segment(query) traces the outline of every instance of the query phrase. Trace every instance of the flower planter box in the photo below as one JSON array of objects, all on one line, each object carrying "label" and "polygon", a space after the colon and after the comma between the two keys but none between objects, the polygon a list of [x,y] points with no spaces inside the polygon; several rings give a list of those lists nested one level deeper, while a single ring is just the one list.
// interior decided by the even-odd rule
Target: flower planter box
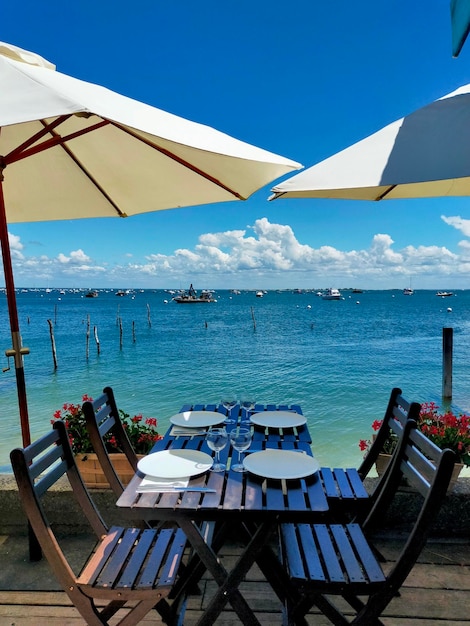
[{"label": "flower planter box", "polygon": [[393,455],[389,454],[380,453],[378,456],[375,464],[377,473],[379,477],[381,477],[385,471]]},{"label": "flower planter box", "polygon": [[[85,484],[89,488],[111,488],[102,470],[101,466],[95,453],[83,453],[75,456],[76,463]],[[134,472],[129,463],[124,453],[112,453],[111,458],[112,462],[121,481],[126,486],[134,475]],[[144,455],[138,455],[139,459]]]}]

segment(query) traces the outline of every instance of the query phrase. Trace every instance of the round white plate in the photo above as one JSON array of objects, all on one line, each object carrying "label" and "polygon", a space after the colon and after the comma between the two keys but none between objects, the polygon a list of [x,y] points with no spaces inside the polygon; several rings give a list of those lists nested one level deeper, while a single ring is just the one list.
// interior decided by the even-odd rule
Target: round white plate
[{"label": "round white plate", "polygon": [[310,456],[301,452],[272,449],[269,449],[246,455],[244,459],[244,465],[247,470],[261,477],[277,479],[296,479],[305,477],[313,474],[318,471],[320,466],[317,460]]},{"label": "round white plate", "polygon": [[307,421],[304,416],[292,411],[264,411],[259,413],[255,413],[250,416],[250,420],[253,424],[265,427],[282,428],[291,428],[303,425]]},{"label": "round white plate", "polygon": [[195,450],[166,450],[150,454],[139,460],[137,466],[142,473],[155,477],[166,478],[180,478],[194,476],[209,470],[213,463],[212,457],[205,453]]},{"label": "round white plate", "polygon": [[214,426],[221,423],[225,420],[225,416],[221,413],[209,411],[184,411],[186,412],[179,413],[170,417],[170,422],[175,425],[182,427],[207,427]]}]

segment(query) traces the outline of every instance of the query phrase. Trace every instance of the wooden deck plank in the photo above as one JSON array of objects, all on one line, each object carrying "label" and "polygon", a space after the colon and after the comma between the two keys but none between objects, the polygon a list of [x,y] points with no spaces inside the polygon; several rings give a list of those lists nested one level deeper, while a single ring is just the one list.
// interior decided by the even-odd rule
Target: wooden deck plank
[{"label": "wooden deck plank", "polygon": [[[393,599],[383,615],[383,622],[387,626],[470,626],[470,542],[445,542],[430,542],[406,582],[399,597]],[[85,626],[84,622],[72,605],[65,593],[52,589],[48,591],[31,590],[28,586],[28,563],[23,563],[21,576],[17,574],[18,590],[0,590],[0,626],[36,626],[44,624],[48,626]],[[280,626],[282,621],[279,602],[257,568],[252,567],[241,586],[242,593],[253,609],[262,626]],[[194,626],[215,589],[215,583],[207,576],[200,582],[201,595],[190,596],[183,622],[185,626]],[[238,618],[229,605],[216,622],[218,626],[241,626]],[[225,565],[230,568],[240,549],[236,544],[224,547],[220,556]],[[397,556],[398,542],[384,539],[379,544],[389,561]],[[330,626],[326,618],[313,608],[306,621],[313,626]],[[148,616],[141,624],[161,624],[157,613]],[[16,559],[17,566],[21,559]]]}]

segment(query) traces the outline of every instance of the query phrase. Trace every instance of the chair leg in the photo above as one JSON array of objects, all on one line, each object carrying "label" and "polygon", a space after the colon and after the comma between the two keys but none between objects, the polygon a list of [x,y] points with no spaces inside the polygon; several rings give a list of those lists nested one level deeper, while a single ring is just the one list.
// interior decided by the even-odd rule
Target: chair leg
[{"label": "chair leg", "polygon": [[[300,621],[300,616],[304,616],[314,604],[335,626],[349,626],[350,622],[344,616],[328,598],[321,594],[314,594],[303,598],[293,609],[294,622],[296,625],[306,623]],[[372,626],[372,624],[368,624],[368,626]]]},{"label": "chair leg", "polygon": [[116,614],[116,612],[126,604],[126,601],[119,601],[116,600],[109,602],[107,606],[102,609],[99,613],[102,620],[106,622]]},{"label": "chair leg", "polygon": [[118,622],[117,626],[135,626],[156,606],[154,600],[148,600],[140,602],[124,616],[122,620]]}]

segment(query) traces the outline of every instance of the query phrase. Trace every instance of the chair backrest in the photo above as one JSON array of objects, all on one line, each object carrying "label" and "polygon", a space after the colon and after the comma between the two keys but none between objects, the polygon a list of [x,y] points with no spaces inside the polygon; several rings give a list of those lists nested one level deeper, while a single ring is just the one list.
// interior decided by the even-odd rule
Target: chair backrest
[{"label": "chair backrest", "polygon": [[397,493],[401,481],[404,477],[410,486],[422,500],[414,525],[403,548],[400,556],[389,575],[389,579],[398,588],[411,570],[425,544],[446,494],[455,462],[455,453],[449,449],[441,450],[422,433],[418,430],[414,421],[409,420],[406,426],[385,485],[363,525],[364,530],[368,531],[376,526],[376,520],[382,520],[385,512]]},{"label": "chair backrest", "polygon": [[98,538],[107,532],[107,527],[93,503],[85,487],[75,462],[65,424],[59,419],[51,431],[24,449],[16,448],[10,454],[11,463],[18,486],[20,500],[33,532],[41,548],[59,581],[67,588],[75,584],[76,577],[66,558],[54,533],[42,503],[43,496],[62,476],[67,475],[76,500],[85,515]]},{"label": "chair backrest", "polygon": [[[391,392],[389,400],[382,423],[368,452],[358,469],[358,473],[363,480],[367,476],[377,460],[379,454],[383,451],[384,445],[388,438],[392,437],[398,442],[402,434],[403,429],[408,419],[418,421],[421,406],[419,403],[407,401],[402,395],[402,390],[399,388],[393,388]],[[390,470],[390,464],[379,482],[385,481]],[[380,488],[378,484],[376,488]],[[396,453],[396,446],[394,452]]]},{"label": "chair backrest", "polygon": [[137,469],[137,457],[124,428],[119,413],[112,388],[105,387],[101,396],[92,401],[83,402],[82,408],[86,421],[87,428],[93,448],[97,456],[103,471],[114,493],[118,497],[122,494],[124,487],[111,460],[105,444],[105,437],[109,435],[115,438],[117,447],[125,454],[130,465],[135,473]]}]

